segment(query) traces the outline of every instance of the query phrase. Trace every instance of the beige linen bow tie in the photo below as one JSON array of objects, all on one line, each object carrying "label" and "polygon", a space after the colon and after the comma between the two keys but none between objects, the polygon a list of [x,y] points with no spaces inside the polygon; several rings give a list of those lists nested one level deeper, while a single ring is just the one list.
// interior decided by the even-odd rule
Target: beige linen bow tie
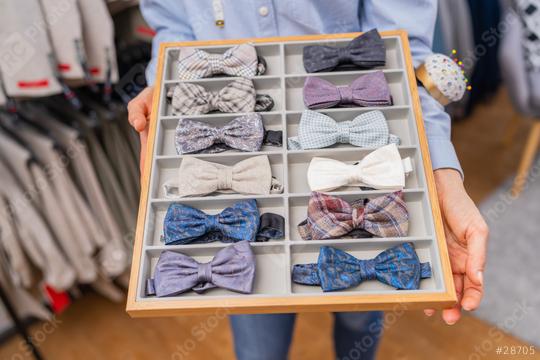
[{"label": "beige linen bow tie", "polygon": [[239,162],[232,166],[228,166],[217,163],[209,162],[193,157],[187,157],[183,159],[178,172],[178,177],[176,181],[168,182],[164,183],[165,196],[169,198],[192,196],[202,196],[216,192],[227,193],[254,194],[259,194],[263,195],[273,193],[281,193],[283,189],[282,185],[275,179],[272,176],[271,168],[268,156],[262,155],[249,158]]}]

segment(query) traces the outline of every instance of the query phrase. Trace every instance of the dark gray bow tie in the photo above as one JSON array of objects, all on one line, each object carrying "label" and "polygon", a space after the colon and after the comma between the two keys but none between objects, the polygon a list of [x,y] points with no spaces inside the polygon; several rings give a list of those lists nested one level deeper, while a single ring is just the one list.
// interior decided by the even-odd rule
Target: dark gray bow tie
[{"label": "dark gray bow tie", "polygon": [[305,70],[309,73],[327,71],[332,71],[338,67],[346,67],[371,68],[385,65],[386,61],[386,51],[383,40],[375,28],[353,39],[346,47],[338,47],[315,45],[304,47],[303,54],[303,58]]}]

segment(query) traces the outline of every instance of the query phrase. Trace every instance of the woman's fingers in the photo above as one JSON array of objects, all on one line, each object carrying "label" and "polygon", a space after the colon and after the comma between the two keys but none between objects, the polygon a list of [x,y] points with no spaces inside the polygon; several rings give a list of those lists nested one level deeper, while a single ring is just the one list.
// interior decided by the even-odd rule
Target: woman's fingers
[{"label": "woman's fingers", "polygon": [[146,129],[148,121],[149,116],[151,111],[153,92],[153,87],[147,87],[138,95],[128,103],[128,120],[130,124],[134,127],[137,132],[142,132]]}]

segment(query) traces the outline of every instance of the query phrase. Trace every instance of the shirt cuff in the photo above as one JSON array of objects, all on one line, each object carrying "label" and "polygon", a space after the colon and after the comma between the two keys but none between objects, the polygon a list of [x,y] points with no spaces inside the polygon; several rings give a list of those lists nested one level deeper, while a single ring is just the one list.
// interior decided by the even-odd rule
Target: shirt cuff
[{"label": "shirt cuff", "polygon": [[153,57],[147,66],[145,74],[146,75],[147,85],[150,86],[154,85],[155,81],[156,66],[155,57]]},{"label": "shirt cuff", "polygon": [[448,168],[457,170],[460,174],[462,178],[464,178],[464,174],[459,161],[453,145],[450,140],[445,139],[441,138],[428,139],[431,161],[433,170]]}]

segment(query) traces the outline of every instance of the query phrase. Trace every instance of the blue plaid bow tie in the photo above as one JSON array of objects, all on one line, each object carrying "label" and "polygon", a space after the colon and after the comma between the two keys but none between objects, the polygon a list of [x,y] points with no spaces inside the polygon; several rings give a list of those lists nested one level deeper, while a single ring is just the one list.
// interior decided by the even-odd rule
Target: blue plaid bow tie
[{"label": "blue plaid bow tie", "polygon": [[320,285],[323,291],[327,292],[347,289],[358,285],[364,280],[377,280],[398,289],[413,290],[419,289],[420,279],[431,277],[431,268],[429,263],[421,263],[414,249],[413,244],[408,242],[393,247],[382,252],[373,259],[365,260],[360,260],[341,250],[326,246],[321,247],[317,263],[294,265],[292,276],[294,282],[306,285]]},{"label": "blue plaid bow tie", "polygon": [[260,217],[257,205],[256,200],[250,199],[237,202],[232,206],[225,209],[220,213],[215,215],[209,215],[199,210],[189,206],[181,204],[171,204],[168,209],[164,222],[164,230],[165,244],[186,244],[194,241],[201,242],[207,242],[219,240],[225,242],[235,242],[244,240],[251,241],[255,241],[260,224]]},{"label": "blue plaid bow tie", "polygon": [[288,140],[288,147],[292,150],[297,150],[318,149],[328,147],[340,143],[350,144],[354,146],[363,147],[370,147],[377,148],[392,143],[399,144],[400,140],[397,136],[389,133],[389,128],[383,113],[380,111],[372,111],[359,115],[351,121],[336,122],[335,120],[324,114],[309,110],[304,110],[301,117],[297,137],[290,137]]}]

